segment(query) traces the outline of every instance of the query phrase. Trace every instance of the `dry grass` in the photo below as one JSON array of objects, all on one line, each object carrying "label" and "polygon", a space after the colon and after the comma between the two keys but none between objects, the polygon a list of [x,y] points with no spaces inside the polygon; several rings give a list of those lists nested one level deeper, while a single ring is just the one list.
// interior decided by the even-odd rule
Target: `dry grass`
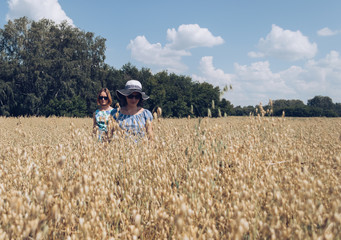
[{"label": "dry grass", "polygon": [[91,136],[92,119],[57,118],[0,118],[0,239],[216,239],[341,239],[341,119],[315,118],[311,119],[251,118],[230,117],[217,119],[163,119],[154,121],[155,143],[141,142],[133,145],[119,138],[110,143],[99,143]]}]

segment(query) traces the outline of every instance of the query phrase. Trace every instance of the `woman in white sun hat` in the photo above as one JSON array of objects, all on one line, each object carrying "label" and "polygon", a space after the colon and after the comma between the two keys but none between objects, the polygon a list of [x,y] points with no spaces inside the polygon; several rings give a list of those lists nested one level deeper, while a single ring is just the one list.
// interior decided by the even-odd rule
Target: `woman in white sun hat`
[{"label": "woman in white sun hat", "polygon": [[118,123],[121,129],[125,130],[126,134],[134,138],[137,140],[147,135],[148,139],[152,140],[154,136],[153,137],[152,123],[153,117],[151,112],[147,109],[143,109],[143,102],[149,98],[142,90],[142,86],[140,82],[136,80],[129,80],[126,84],[124,89],[119,90],[115,91],[120,103],[120,108],[113,109],[111,113],[113,117]]}]

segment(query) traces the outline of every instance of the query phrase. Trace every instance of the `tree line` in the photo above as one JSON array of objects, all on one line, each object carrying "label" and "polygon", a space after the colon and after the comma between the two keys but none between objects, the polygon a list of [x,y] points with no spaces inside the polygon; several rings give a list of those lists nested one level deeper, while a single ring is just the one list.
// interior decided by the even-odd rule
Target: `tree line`
[{"label": "tree line", "polygon": [[[97,92],[103,87],[109,88],[116,103],[117,101],[114,90],[123,88],[126,81],[132,79],[137,79],[142,83],[144,90],[150,97],[143,107],[153,110],[161,106],[164,117],[185,117],[190,116],[197,117],[210,115],[214,117],[230,115],[247,115],[255,113],[259,106],[235,107],[226,99],[220,97],[228,88],[221,89],[210,84],[195,82],[189,77],[164,71],[154,74],[147,68],[139,69],[129,63],[123,65],[121,69],[116,69],[105,63],[105,39],[90,32],[86,32],[72,26],[65,22],[57,24],[50,20],[32,21],[25,17],[8,22],[0,32],[0,116],[53,116],[69,116],[78,117],[91,116],[97,107],[96,102]],[[329,97],[316,96],[305,105],[301,100],[274,100],[272,106],[263,106],[266,110],[276,116],[281,114],[284,109],[286,116],[325,116],[332,117],[341,116],[341,108],[339,103],[334,104]]]},{"label": "tree line", "polygon": [[334,103],[330,97],[326,96],[316,96],[313,98],[308,100],[307,104],[305,104],[300,100],[287,100],[281,99],[277,100],[269,101],[269,104],[264,106],[258,105],[254,107],[252,106],[242,107],[238,106],[233,109],[235,115],[243,116],[251,114],[254,115],[262,115],[262,111],[264,116],[280,116],[284,115],[290,117],[341,117],[341,103]]}]

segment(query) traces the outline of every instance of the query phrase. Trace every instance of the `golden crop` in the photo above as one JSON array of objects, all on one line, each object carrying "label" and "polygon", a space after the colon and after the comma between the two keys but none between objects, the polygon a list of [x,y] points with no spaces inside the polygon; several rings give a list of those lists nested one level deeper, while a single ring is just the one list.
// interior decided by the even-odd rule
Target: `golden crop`
[{"label": "golden crop", "polygon": [[92,135],[92,119],[31,117],[27,118],[0,118],[0,239],[265,239],[341,239],[341,119],[312,118],[308,119],[259,117],[233,117],[213,119],[158,119],[153,122],[155,142],[142,141],[136,144],[116,136],[110,143],[99,143]]}]

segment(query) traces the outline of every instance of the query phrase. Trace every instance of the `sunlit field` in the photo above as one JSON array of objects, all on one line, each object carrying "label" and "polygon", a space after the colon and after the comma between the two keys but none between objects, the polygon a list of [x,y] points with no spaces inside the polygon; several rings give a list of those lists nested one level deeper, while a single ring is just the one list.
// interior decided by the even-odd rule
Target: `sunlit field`
[{"label": "sunlit field", "polygon": [[32,118],[0,118],[0,239],[265,239],[341,239],[341,118],[306,118],[232,117],[213,119],[158,119],[153,121],[155,142],[141,141],[137,144],[116,135],[110,143],[100,143],[92,134],[92,119],[62,118]]}]

